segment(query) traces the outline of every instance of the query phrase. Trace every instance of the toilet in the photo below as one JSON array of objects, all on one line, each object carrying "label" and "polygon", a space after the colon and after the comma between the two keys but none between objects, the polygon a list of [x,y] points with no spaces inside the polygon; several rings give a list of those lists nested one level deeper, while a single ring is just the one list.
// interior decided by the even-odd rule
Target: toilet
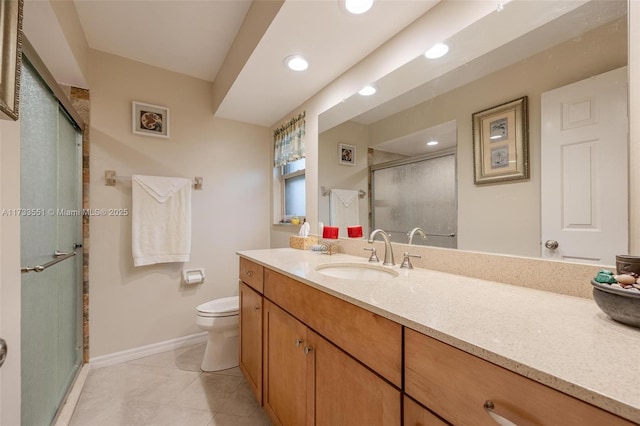
[{"label": "toilet", "polygon": [[201,329],[208,332],[208,339],[201,366],[202,371],[217,371],[227,369],[238,366],[239,348],[239,296],[232,296],[213,300],[202,304],[197,307],[196,325]]}]

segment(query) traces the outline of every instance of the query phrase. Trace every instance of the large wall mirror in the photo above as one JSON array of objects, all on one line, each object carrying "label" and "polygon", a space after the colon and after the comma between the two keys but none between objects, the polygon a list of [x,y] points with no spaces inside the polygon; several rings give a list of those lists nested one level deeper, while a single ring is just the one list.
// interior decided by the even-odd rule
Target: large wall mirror
[{"label": "large wall mirror", "polygon": [[[612,265],[616,255],[628,251],[628,175],[627,4],[627,0],[557,1],[525,1],[508,2],[444,42],[449,46],[448,54],[438,59],[418,58],[373,84],[379,92],[366,98],[357,93],[319,116],[319,221],[330,225],[335,212],[330,200],[332,189],[352,190],[364,195],[357,199],[357,220],[364,228],[365,238],[371,226],[385,228],[376,221],[376,207],[389,216],[404,216],[392,232],[393,241],[407,242],[406,233],[418,226],[435,237],[415,238],[411,242],[476,251]],[[526,179],[480,184],[474,183],[474,153],[473,114],[525,96],[527,100],[528,129],[526,135],[529,175]],[[392,186],[383,190],[372,177],[376,170],[447,156],[443,171],[426,171],[416,179],[400,180],[406,173],[399,170],[387,173]],[[443,205],[439,192],[427,203],[406,203],[390,209],[388,205],[447,185],[454,185]],[[441,214],[444,218],[455,216],[455,223],[436,224],[436,217],[446,203],[454,213]],[[340,161],[340,146],[353,147],[354,161],[348,164]],[[412,79],[416,82],[411,90],[398,89]],[[434,209],[435,214],[424,220],[423,212]],[[450,173],[444,184],[435,178]],[[426,145],[431,141],[439,141],[439,145]],[[372,100],[378,95],[384,102]]]}]

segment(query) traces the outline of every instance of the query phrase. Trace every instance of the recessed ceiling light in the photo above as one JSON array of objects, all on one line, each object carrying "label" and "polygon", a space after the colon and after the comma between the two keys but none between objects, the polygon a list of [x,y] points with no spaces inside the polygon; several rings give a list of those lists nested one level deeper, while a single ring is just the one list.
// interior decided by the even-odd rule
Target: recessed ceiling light
[{"label": "recessed ceiling light", "polygon": [[369,96],[374,94],[375,92],[376,94],[376,88],[372,86],[368,85],[370,86],[366,86],[359,91],[358,93],[363,96]]},{"label": "recessed ceiling light", "polygon": [[442,43],[438,43],[425,52],[425,57],[429,58],[430,59],[434,59],[439,58],[443,56],[448,52],[449,48],[446,44]]},{"label": "recessed ceiling light", "polygon": [[347,11],[353,14],[361,14],[367,12],[372,6],[374,0],[345,0],[344,4]]},{"label": "recessed ceiling light", "polygon": [[302,71],[308,69],[308,63],[306,59],[300,55],[290,55],[285,58],[284,62],[286,66],[292,70],[297,71]]},{"label": "recessed ceiling light", "polygon": [[439,142],[434,140],[432,140],[428,142],[427,143],[428,146],[433,146],[438,145]]}]

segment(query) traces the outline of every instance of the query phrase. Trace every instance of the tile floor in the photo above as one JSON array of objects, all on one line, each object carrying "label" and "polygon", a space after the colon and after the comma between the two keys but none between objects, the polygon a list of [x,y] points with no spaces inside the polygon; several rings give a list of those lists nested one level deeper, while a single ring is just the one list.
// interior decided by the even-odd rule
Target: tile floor
[{"label": "tile floor", "polygon": [[90,370],[79,400],[69,423],[70,426],[136,426],[140,425],[197,426],[266,426],[271,424],[265,412],[258,404],[238,368],[212,373],[204,373],[198,368],[204,352],[204,343],[155,355],[112,366]]}]

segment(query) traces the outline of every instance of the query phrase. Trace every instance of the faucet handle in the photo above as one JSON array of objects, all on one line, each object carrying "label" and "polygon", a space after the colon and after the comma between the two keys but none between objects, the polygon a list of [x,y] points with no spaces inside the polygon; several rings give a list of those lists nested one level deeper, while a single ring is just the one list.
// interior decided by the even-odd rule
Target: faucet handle
[{"label": "faucet handle", "polygon": [[364,248],[364,250],[367,250],[372,252],[369,259],[369,262],[379,262],[379,258],[377,257],[376,248],[374,247],[370,248]]},{"label": "faucet handle", "polygon": [[417,258],[421,258],[421,256],[419,255],[409,254],[408,252],[404,252],[403,254],[404,258],[400,268],[405,269],[413,269],[413,265],[411,263],[410,258],[412,257]]}]

